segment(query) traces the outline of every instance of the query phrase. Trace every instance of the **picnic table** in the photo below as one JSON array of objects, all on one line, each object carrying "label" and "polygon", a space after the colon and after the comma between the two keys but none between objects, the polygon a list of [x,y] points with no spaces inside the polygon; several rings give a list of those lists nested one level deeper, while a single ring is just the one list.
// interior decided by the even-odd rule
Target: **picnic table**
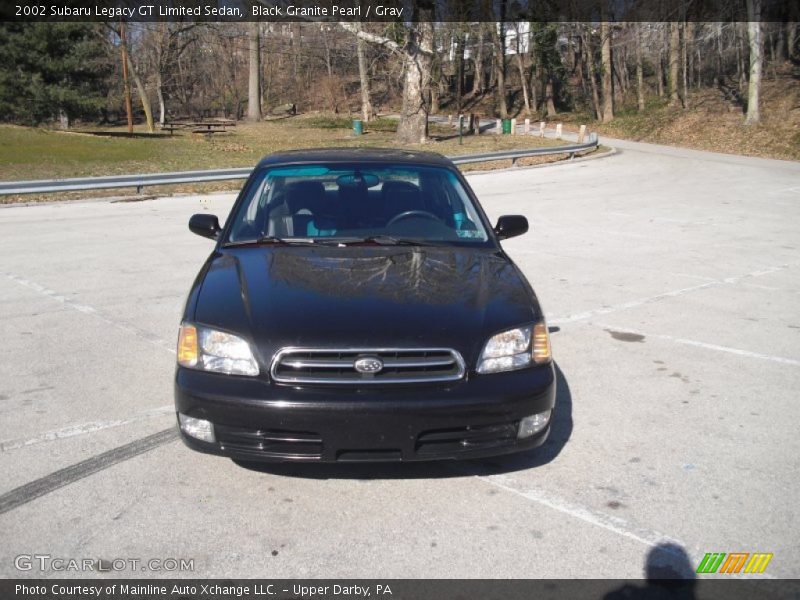
[{"label": "picnic table", "polygon": [[179,129],[190,128],[193,133],[200,133],[210,135],[216,133],[227,131],[228,128],[236,126],[236,121],[231,119],[214,119],[210,120],[183,122],[165,122],[161,127],[162,130],[169,131],[171,136],[174,131]]},{"label": "picnic table", "polygon": [[230,127],[235,127],[235,121],[201,121],[199,122],[186,123],[187,126],[193,128],[191,132],[195,133],[212,134],[226,131]]}]

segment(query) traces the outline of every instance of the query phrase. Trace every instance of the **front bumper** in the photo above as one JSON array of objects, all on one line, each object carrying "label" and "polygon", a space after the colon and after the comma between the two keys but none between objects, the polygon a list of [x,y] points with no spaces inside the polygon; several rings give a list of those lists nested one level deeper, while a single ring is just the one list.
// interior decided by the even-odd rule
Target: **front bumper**
[{"label": "front bumper", "polygon": [[521,451],[539,446],[546,440],[551,424],[530,438],[516,439],[520,418],[553,409],[555,402],[555,378],[552,364],[518,371],[486,375],[468,374],[466,379],[452,383],[432,385],[394,385],[383,387],[319,386],[299,387],[272,383],[260,378],[236,377],[178,368],[175,381],[175,404],[178,413],[213,422],[217,442],[209,443],[181,434],[185,443],[194,450],[249,461],[349,462],[354,461],[412,461],[477,458]]}]

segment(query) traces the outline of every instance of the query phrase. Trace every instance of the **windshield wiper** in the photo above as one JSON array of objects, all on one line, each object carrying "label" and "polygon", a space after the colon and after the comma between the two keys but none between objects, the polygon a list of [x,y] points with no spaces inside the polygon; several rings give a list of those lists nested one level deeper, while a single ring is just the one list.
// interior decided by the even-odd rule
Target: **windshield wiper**
[{"label": "windshield wiper", "polygon": [[434,245],[434,243],[427,240],[419,240],[393,237],[388,235],[377,235],[360,238],[344,239],[339,243],[348,244],[371,243],[382,245],[407,245],[411,246]]},{"label": "windshield wiper", "polygon": [[316,242],[310,238],[283,238],[269,235],[254,239],[241,240],[226,242],[222,247],[230,247],[248,245],[267,245],[271,244],[286,245],[312,245]]}]

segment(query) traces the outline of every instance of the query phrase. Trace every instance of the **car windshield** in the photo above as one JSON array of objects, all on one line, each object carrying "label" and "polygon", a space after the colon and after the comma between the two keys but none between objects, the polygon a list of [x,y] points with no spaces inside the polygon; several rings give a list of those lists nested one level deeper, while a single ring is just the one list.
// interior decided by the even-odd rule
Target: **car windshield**
[{"label": "car windshield", "polygon": [[262,170],[247,188],[247,194],[234,217],[227,240],[231,244],[265,241],[290,241],[356,243],[476,244],[487,242],[488,235],[475,207],[456,174],[445,168],[404,165],[350,165],[333,164],[278,167]]}]

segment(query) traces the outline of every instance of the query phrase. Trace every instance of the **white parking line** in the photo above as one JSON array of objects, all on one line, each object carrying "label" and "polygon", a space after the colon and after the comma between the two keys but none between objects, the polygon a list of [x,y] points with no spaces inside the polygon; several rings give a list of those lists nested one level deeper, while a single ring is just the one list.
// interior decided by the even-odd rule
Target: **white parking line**
[{"label": "white parking line", "polygon": [[672,543],[687,548],[686,543],[656,531],[643,528],[636,527],[624,519],[574,504],[540,489],[533,488],[522,490],[514,486],[511,478],[504,475],[493,475],[489,476],[476,476],[476,478],[488,484],[521,497],[535,502],[562,513],[613,532],[651,547],[664,543]]},{"label": "white parking line", "polygon": [[68,438],[111,428],[118,427],[164,415],[174,412],[174,406],[170,404],[146,411],[127,419],[104,421],[96,421],[74,425],[59,429],[46,432],[37,436],[25,439],[13,439],[0,442],[0,452],[5,452],[42,443]]},{"label": "white parking line", "polygon": [[595,309],[562,317],[549,318],[548,323],[554,325],[566,324],[589,319],[593,317],[613,313],[622,310],[641,306],[650,303],[659,301],[668,298],[677,297],[687,293],[720,285],[720,281],[712,281],[655,295],[634,300],[620,304]]},{"label": "white parking line", "polygon": [[552,325],[566,324],[589,319],[593,317],[612,313],[631,308],[635,308],[647,304],[660,301],[669,298],[675,298],[693,292],[713,287],[736,284],[746,279],[759,277],[787,269],[797,264],[796,262],[780,265],[747,273],[742,275],[730,277],[720,280],[713,280],[705,283],[670,291],[655,295],[641,298],[627,302],[591,310],[562,317],[549,318],[548,323]]},{"label": "white parking line", "polygon": [[176,350],[172,344],[147,331],[132,326],[105,316],[96,309],[90,306],[76,302],[57,292],[39,284],[7,272],[3,274],[10,280],[35,291],[41,295],[58,302],[69,308],[84,314],[92,315],[115,328],[135,336],[175,355]]},{"label": "white parking line", "polygon": [[800,366],[800,360],[778,356],[764,354],[736,348],[714,344],[662,334],[653,334],[638,330],[626,328],[622,328],[614,325],[593,322],[589,324],[605,329],[623,333],[629,333],[643,336],[706,349],[728,353],[749,358],[771,361],[776,363],[794,366]]},{"label": "white parking line", "polygon": [[[504,475],[493,475],[489,476],[475,476],[478,480],[505,491],[606,530],[635,541],[652,548],[658,546],[664,552],[669,554],[674,552],[668,544],[673,544],[683,549],[691,558],[694,565],[702,551],[696,545],[691,547],[685,542],[678,539],[650,529],[635,526],[622,518],[610,515],[571,503],[563,499],[542,490],[533,488],[522,490],[514,486],[511,478]],[[753,579],[776,579],[775,575],[759,574]],[[675,550],[674,556],[680,559],[685,558]],[[797,591],[793,586],[792,590]]]}]

